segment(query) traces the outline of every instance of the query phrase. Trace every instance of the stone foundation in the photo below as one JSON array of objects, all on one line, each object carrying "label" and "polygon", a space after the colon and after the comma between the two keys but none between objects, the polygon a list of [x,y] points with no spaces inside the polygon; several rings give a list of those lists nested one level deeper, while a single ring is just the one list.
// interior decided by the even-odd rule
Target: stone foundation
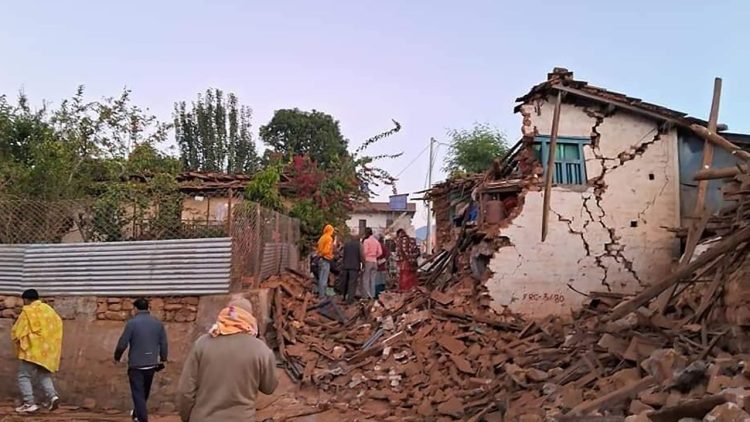
[{"label": "stone foundation", "polygon": [[[188,323],[196,321],[200,299],[194,295],[189,297],[166,297],[148,298],[151,312],[154,316],[164,322]],[[127,321],[132,315],[134,298],[108,297],[95,297],[96,303],[95,319],[107,321]],[[23,306],[23,300],[18,296],[10,296],[0,295],[0,318],[13,319],[17,318]],[[92,299],[88,297],[72,298],[60,298],[56,301],[55,297],[41,299],[56,309],[56,303],[65,304],[72,301],[87,302]],[[58,309],[61,319],[74,319],[78,313],[71,314]]]},{"label": "stone foundation", "polygon": [[[172,297],[170,298],[150,298],[149,301],[151,314],[164,322],[175,322],[182,323],[191,322],[196,321],[199,301],[199,297]],[[130,318],[133,310],[133,302],[136,298],[103,298],[99,297],[97,301],[96,320],[124,321]]]}]

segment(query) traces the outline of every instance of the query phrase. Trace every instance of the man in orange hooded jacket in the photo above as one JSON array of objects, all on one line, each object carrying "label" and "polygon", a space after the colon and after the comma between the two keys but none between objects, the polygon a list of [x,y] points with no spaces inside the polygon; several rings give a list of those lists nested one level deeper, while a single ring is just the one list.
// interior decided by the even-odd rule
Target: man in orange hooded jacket
[{"label": "man in orange hooded jacket", "polygon": [[331,266],[334,256],[334,238],[333,240],[334,228],[330,225],[326,225],[323,230],[323,234],[320,238],[317,245],[317,253],[320,257],[319,270],[318,290],[320,298],[325,298]]}]

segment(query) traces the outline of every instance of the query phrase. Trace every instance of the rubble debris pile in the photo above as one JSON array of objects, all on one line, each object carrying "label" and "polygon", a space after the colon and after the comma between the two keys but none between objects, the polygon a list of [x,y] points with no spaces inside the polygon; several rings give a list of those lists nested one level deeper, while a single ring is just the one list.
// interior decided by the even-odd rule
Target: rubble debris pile
[{"label": "rubble debris pile", "polygon": [[[630,302],[621,295],[606,293],[591,294],[588,306],[568,322],[553,316],[537,322],[526,322],[514,315],[498,315],[487,308],[479,283],[470,276],[457,276],[454,283],[435,290],[420,289],[407,294],[385,292],[378,301],[349,307],[327,300],[321,308],[310,290],[312,283],[296,275],[288,274],[268,280],[265,286],[274,289],[274,324],[277,348],[291,377],[320,391],[319,404],[336,406],[341,410],[358,411],[387,420],[500,420],[544,420],[551,417],[571,420],[587,414],[626,415],[652,414],[663,420],[675,420],[667,415],[686,414],[701,418],[728,402],[748,411],[744,403],[750,394],[750,346],[741,328],[724,325],[721,306],[702,313],[706,297],[698,284],[685,283],[665,315],[645,306],[614,321],[608,318],[613,308]],[[704,270],[687,281],[700,282],[707,277]],[[371,406],[380,400],[384,406]]]},{"label": "rubble debris pile", "polygon": [[[473,225],[469,204],[458,211],[460,224],[438,237],[450,238],[441,252],[421,266],[422,287],[408,293],[382,293],[378,300],[347,306],[333,298],[319,302],[312,290],[315,282],[293,272],[267,280],[263,286],[273,290],[273,331],[269,337],[290,375],[316,397],[310,399],[320,406],[388,421],[417,420],[522,421],[568,420],[670,421],[691,420],[718,421],[750,420],[750,338],[745,327],[750,326],[750,258],[750,177],[739,166],[737,172],[721,171],[704,177],[725,179],[724,194],[730,205],[694,226],[681,264],[663,280],[644,280],[643,290],[633,296],[610,292],[589,292],[586,305],[566,320],[553,316],[530,322],[515,314],[492,311],[484,282],[490,274],[476,274],[474,256],[478,242],[493,239],[492,247],[502,247],[488,230]],[[514,200],[517,213],[529,183],[511,179],[494,186],[493,197],[485,198],[481,187],[493,182],[490,171],[484,177],[469,180],[463,188],[472,198],[448,197],[454,186],[430,194],[443,197],[443,205],[454,206],[463,201]],[[510,166],[497,165],[505,173]]]},{"label": "rubble debris pile", "polygon": [[[267,280],[263,286],[273,290],[273,332],[268,340],[275,345],[289,375],[317,394],[316,404],[387,420],[502,420],[507,421],[578,420],[587,415],[611,416],[634,421],[676,421],[687,418],[721,421],[750,415],[750,340],[743,327],[749,325],[747,283],[750,228],[746,218],[750,182],[737,175],[738,184],[727,184],[736,202],[709,221],[711,240],[696,248],[703,251],[663,280],[657,280],[635,296],[603,292],[590,294],[586,306],[566,321],[556,316],[537,321],[526,321],[516,315],[492,312],[483,282],[471,275],[469,254],[460,241],[426,267],[431,271],[422,275],[424,286],[409,293],[383,293],[378,300],[347,306],[332,298],[320,303],[312,291],[314,282],[292,272]],[[674,289],[663,303],[656,298],[667,293]],[[458,240],[468,235],[464,227]]]}]

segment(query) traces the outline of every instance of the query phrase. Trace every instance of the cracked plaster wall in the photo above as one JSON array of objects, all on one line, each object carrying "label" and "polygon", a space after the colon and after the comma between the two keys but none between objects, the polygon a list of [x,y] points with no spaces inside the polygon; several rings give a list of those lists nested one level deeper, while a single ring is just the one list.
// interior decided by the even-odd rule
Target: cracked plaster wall
[{"label": "cracked plaster wall", "polygon": [[[634,114],[619,112],[607,116],[597,107],[590,109],[563,103],[558,136],[591,137],[596,141],[584,147],[588,186],[557,186],[552,188],[549,234],[544,244],[540,241],[543,204],[543,191],[526,192],[523,210],[501,234],[508,237],[512,244],[497,251],[489,265],[494,277],[486,284],[494,300],[492,305],[500,310],[507,307],[516,312],[539,317],[550,314],[566,314],[582,304],[585,297],[571,288],[583,293],[594,291],[631,292],[660,278],[670,271],[675,247],[675,235],[665,228],[679,226],[677,151],[676,133],[673,129],[660,134],[657,123]],[[525,132],[535,127],[538,134],[549,134],[554,105],[548,101],[540,104],[527,116]]]}]

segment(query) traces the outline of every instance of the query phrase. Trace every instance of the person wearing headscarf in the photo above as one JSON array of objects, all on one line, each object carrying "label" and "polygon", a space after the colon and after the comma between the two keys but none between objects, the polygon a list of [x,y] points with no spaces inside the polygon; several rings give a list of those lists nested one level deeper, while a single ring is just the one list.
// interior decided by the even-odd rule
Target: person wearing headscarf
[{"label": "person wearing headscarf", "polygon": [[252,312],[252,306],[248,300],[243,298],[236,298],[220,311],[215,324],[195,342],[186,360],[178,385],[178,407],[181,420],[187,422],[255,421],[257,397],[259,392],[269,395],[274,392],[278,384],[275,372],[276,363],[274,354],[262,340],[258,339],[258,323]]},{"label": "person wearing headscarf", "polygon": [[319,262],[318,291],[320,297],[325,299],[331,267],[331,264],[334,258],[334,229],[332,225],[328,224],[324,228],[322,236],[319,239],[316,250],[317,253],[320,258]]},{"label": "person wearing headscarf", "polygon": [[399,229],[397,232],[397,253],[399,273],[399,288],[402,292],[410,290],[416,286],[418,282],[417,271],[417,262],[420,252],[415,240],[407,235],[405,230]]},{"label": "person wearing headscarf", "polygon": [[18,384],[24,404],[14,410],[19,413],[24,414],[34,413],[40,409],[35,400],[32,380],[36,378],[47,399],[46,407],[52,411],[59,405],[59,398],[52,380],[52,374],[58,371],[60,364],[62,347],[63,325],[62,320],[52,307],[41,301],[38,292],[32,288],[23,292],[22,297],[24,304],[21,313],[11,329],[11,336],[19,362],[18,375]]}]

